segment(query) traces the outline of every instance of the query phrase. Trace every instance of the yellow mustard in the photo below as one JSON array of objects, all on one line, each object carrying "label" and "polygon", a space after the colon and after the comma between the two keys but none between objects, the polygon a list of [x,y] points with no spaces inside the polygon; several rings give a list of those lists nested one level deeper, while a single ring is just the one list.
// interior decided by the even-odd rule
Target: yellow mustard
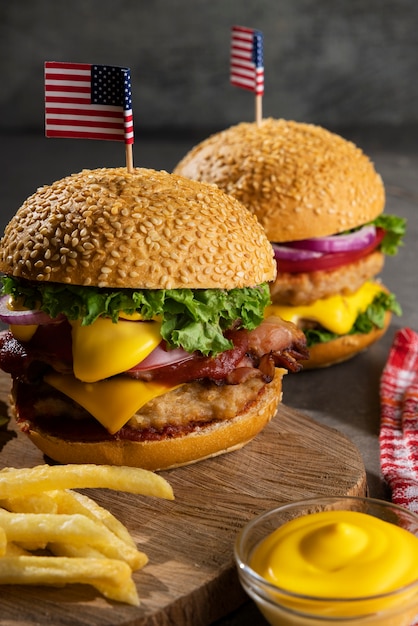
[{"label": "yellow mustard", "polygon": [[[332,510],[305,515],[287,522],[264,539],[256,548],[249,564],[264,579],[286,591],[305,596],[304,601],[296,600],[291,602],[294,607],[310,612],[330,612],[326,602],[310,602],[306,596],[348,600],[337,605],[341,615],[351,615],[355,608],[349,599],[374,596],[395,591],[418,580],[418,538],[403,528],[361,512]],[[361,610],[378,610],[394,602],[393,596],[364,603]],[[397,602],[404,602],[406,597],[397,595]],[[281,596],[278,600],[285,602]]]}]

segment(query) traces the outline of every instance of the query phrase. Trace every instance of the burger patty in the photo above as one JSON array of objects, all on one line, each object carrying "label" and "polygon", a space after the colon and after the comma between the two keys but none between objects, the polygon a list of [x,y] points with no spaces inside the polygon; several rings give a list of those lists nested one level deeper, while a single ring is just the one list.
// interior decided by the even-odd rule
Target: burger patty
[{"label": "burger patty", "polygon": [[271,286],[271,296],[273,303],[282,305],[293,306],[308,305],[319,299],[339,294],[353,293],[358,289],[368,280],[380,273],[384,264],[384,256],[380,251],[375,251],[365,257],[354,262],[329,271],[319,271],[299,273],[288,273],[279,271],[276,280]]},{"label": "burger patty", "polygon": [[195,382],[184,385],[168,393],[153,399],[131,418],[128,425],[136,429],[153,428],[160,430],[168,423],[173,425],[182,426],[190,422],[201,424],[207,422],[228,420],[246,411],[255,400],[266,383],[261,378],[252,378],[238,385],[227,385],[219,386],[212,383],[206,383]]},{"label": "burger patty", "polygon": [[[112,436],[80,405],[46,384],[37,387],[21,383],[15,383],[13,393],[16,418],[22,431],[29,430],[35,423],[44,431],[64,438],[91,439],[113,439],[126,438],[136,440],[157,439],[169,436],[179,436],[210,423],[231,419],[247,411],[256,401],[267,385],[261,378],[252,378],[238,385],[218,385],[208,382],[196,382],[185,384],[150,401],[139,410],[119,432]],[[282,376],[287,370],[277,369],[275,376]]]}]

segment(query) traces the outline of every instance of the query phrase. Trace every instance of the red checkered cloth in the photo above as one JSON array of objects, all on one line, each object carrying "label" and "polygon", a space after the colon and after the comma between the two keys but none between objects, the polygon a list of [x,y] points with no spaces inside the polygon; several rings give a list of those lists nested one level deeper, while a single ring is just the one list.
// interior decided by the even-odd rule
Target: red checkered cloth
[{"label": "red checkered cloth", "polygon": [[396,332],[382,376],[380,386],[381,420],[379,441],[382,473],[391,490],[392,501],[418,514],[418,334],[410,328],[404,328]]}]

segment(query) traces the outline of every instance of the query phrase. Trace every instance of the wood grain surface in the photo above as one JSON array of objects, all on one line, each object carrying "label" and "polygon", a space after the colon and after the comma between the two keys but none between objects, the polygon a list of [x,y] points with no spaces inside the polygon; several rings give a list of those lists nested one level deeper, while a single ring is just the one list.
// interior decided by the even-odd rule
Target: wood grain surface
[{"label": "wood grain surface", "polygon": [[[44,625],[48,623],[58,626],[206,626],[237,608],[246,598],[239,585],[233,560],[233,544],[238,531],[253,516],[283,502],[312,496],[337,494],[362,495],[366,494],[366,472],[359,452],[352,442],[339,432],[319,424],[300,413],[281,404],[275,417],[265,430],[243,449],[223,456],[162,473],[173,486],[176,499],[172,502],[105,490],[84,490],[88,495],[107,508],[125,524],[140,547],[149,557],[149,562],[143,570],[133,574],[141,601],[139,608],[108,602],[89,587],[77,585],[61,588],[4,586],[0,588],[0,625],[8,626]],[[0,467],[29,467],[48,462],[24,435],[16,432],[14,422],[0,429]],[[7,399],[10,382],[6,375],[0,372],[0,415],[7,412]]]}]

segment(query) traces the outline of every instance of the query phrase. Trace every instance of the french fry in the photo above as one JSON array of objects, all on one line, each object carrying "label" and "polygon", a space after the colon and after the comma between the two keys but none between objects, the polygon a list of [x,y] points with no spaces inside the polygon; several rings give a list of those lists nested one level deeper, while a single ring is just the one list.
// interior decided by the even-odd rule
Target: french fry
[{"label": "french fry", "polygon": [[131,577],[131,569],[125,562],[114,559],[77,558],[42,556],[6,556],[1,558],[0,579],[0,584],[49,585],[63,585],[69,583],[78,583],[92,585],[106,597],[110,599],[138,606],[139,601],[135,585]]},{"label": "french fry", "polygon": [[7,546],[7,536],[4,530],[0,527],[0,556],[2,556],[6,554]]},{"label": "french fry", "polygon": [[[8,542],[6,548],[5,556],[22,556],[24,555],[29,556],[32,554],[30,552],[23,548],[23,547],[12,542]],[[0,558],[0,565],[2,561]]]},{"label": "french fry", "polygon": [[63,514],[15,513],[0,510],[0,527],[4,530],[8,541],[21,542],[31,544],[37,540],[41,546],[54,542],[69,543],[76,545],[89,545],[96,548],[109,558],[125,560],[133,570],[143,567],[147,561],[146,555],[134,548],[125,544],[102,524],[98,524],[81,514],[67,515]]},{"label": "french fry", "polygon": [[[51,552],[56,556],[63,556],[81,558],[88,558],[103,559],[107,558],[104,554],[97,549],[88,545],[78,546],[78,545],[62,543],[52,543],[48,545]],[[142,563],[134,569],[141,569],[148,561],[147,555],[143,555]]]},{"label": "french fry", "polygon": [[57,543],[50,543],[48,546],[50,551],[56,556],[62,556],[82,558],[92,558],[101,559],[108,558],[102,553],[98,549],[88,545],[78,546],[73,544]]},{"label": "french fry", "polygon": [[174,499],[172,487],[162,476],[150,471],[133,467],[87,464],[69,464],[57,466],[42,465],[31,468],[10,468],[5,472],[0,472],[0,499],[8,498],[16,495],[16,485],[20,496],[35,494],[57,489],[105,488],[148,496],[153,496],[170,500]]},{"label": "french fry", "polygon": [[[46,492],[44,493],[26,496],[14,496],[1,501],[1,506],[10,512],[29,513],[57,513],[58,508],[57,504],[51,496]],[[20,544],[20,547],[30,551],[45,549],[47,542],[45,541],[34,541],[30,542],[25,542]]]},{"label": "french fry", "polygon": [[[31,513],[57,513],[58,509],[58,505],[54,499],[48,492],[43,493],[23,496],[19,495],[6,498],[0,502],[0,506],[12,512]],[[16,490],[20,487],[17,485]]]},{"label": "french fry", "polygon": [[106,509],[102,507],[93,500],[87,496],[71,490],[59,490],[52,492],[48,492],[55,502],[58,514],[72,514],[77,513],[85,515],[91,519],[102,523],[120,539],[136,549],[136,545],[126,527]]},{"label": "french fry", "polygon": [[[11,512],[26,513],[55,513],[72,515],[76,513],[84,515],[97,522],[101,523],[129,546],[136,549],[136,545],[126,527],[106,509],[102,507],[86,495],[68,489],[66,490],[56,490],[24,497],[18,496],[5,499],[0,504],[4,508]],[[24,547],[30,550],[35,550],[45,548],[47,543],[25,543]]]},{"label": "french fry", "polygon": [[[149,558],[138,549],[127,528],[109,511],[84,494],[78,493],[75,489],[99,487],[174,500],[173,491],[169,483],[158,474],[136,468],[85,464],[57,466],[44,465],[25,469],[7,468],[0,470],[0,584],[46,584],[60,586],[70,583],[91,584],[106,598],[138,606],[139,600],[131,572],[143,567]],[[39,549],[45,553],[39,556]]]},{"label": "french fry", "polygon": [[[15,496],[5,499],[0,502],[1,506],[11,512],[27,513],[56,513],[58,508],[56,502],[46,493],[45,493],[26,496]],[[46,542],[35,541],[33,542],[25,542],[20,546],[26,550],[36,550],[43,549],[47,546]]]}]

